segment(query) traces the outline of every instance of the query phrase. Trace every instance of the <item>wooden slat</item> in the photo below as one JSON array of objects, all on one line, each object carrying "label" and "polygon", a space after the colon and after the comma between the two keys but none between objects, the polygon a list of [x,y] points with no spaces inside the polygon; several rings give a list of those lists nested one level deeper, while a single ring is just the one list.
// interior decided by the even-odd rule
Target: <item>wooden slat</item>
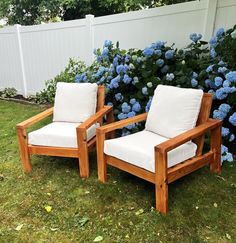
[{"label": "wooden slat", "polygon": [[17,127],[22,127],[26,128],[45,118],[51,115],[52,113],[53,115],[53,107],[52,107],[48,109],[28,119],[18,124],[17,123]]},{"label": "wooden slat", "polygon": [[96,136],[94,137],[90,140],[87,142],[88,147],[89,149],[93,147],[96,143]]},{"label": "wooden slat", "polygon": [[155,173],[153,173],[144,169],[141,168],[128,163],[128,162],[123,161],[114,157],[106,155],[106,160],[107,164],[111,165],[117,168],[132,174],[138,177],[146,180],[150,182],[155,184]]},{"label": "wooden slat", "polygon": [[168,140],[156,146],[155,149],[158,150],[162,151],[163,153],[172,150],[177,147],[185,143],[206,133],[206,132],[219,126],[221,126],[222,122],[223,121],[213,119],[209,119],[208,121],[203,124],[196,127],[186,132]]},{"label": "wooden slat", "polygon": [[146,120],[147,116],[147,113],[145,113],[129,118],[119,121],[103,126],[97,129],[97,132],[100,133],[107,133],[115,130],[118,129],[122,128],[130,124],[143,121]]},{"label": "wooden slat", "polygon": [[[212,94],[206,93],[204,93],[202,100],[201,106],[197,123],[197,127],[198,126],[204,123],[209,119],[212,103]],[[193,141],[197,146],[197,148],[196,155],[199,156],[202,154],[203,146],[204,146],[205,134],[199,137],[194,139]]]},{"label": "wooden slat", "polygon": [[188,174],[193,172],[210,163],[210,162],[213,158],[213,152],[211,151],[203,155],[187,160],[186,161],[176,165],[176,166],[169,168],[167,172],[168,176],[168,183],[170,183]]},{"label": "wooden slat", "polygon": [[68,148],[56,147],[40,146],[32,145],[28,145],[28,149],[30,154],[45,155],[53,156],[66,157],[78,158],[79,154],[79,150],[76,148]]}]

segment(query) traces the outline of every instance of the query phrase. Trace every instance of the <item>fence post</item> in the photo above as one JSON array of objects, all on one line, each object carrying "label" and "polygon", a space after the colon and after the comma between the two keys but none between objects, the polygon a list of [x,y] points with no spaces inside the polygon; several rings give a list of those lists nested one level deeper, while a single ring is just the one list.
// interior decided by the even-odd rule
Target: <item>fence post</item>
[{"label": "fence post", "polygon": [[94,15],[89,15],[91,14],[87,15],[86,16],[86,35],[87,45],[87,53],[86,64],[88,65],[92,64],[92,63],[94,59],[93,51],[94,49],[94,28],[93,30]]},{"label": "fence post", "polygon": [[205,18],[205,22],[204,37],[205,41],[209,41],[212,36],[213,36],[214,32],[215,23],[217,8],[218,0],[208,0],[207,7],[206,15]]},{"label": "fence post", "polygon": [[20,59],[20,64],[22,76],[23,88],[23,96],[26,97],[27,97],[28,94],[27,85],[25,71],[25,67],[23,53],[22,44],[21,40],[20,31],[21,25],[17,24],[15,25],[16,29],[16,33],[18,46]]}]

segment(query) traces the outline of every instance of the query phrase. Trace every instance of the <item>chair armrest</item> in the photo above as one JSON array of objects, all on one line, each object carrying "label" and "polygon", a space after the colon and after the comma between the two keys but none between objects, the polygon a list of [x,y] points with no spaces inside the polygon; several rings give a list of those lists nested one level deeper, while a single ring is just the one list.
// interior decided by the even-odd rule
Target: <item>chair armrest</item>
[{"label": "chair armrest", "polygon": [[113,107],[111,106],[105,106],[97,112],[76,128],[77,132],[77,134],[82,133],[83,138],[86,142],[87,139],[87,137],[86,133],[87,129],[96,123],[107,114],[112,113],[113,109]]},{"label": "chair armrest", "polygon": [[17,124],[16,127],[18,129],[24,129],[30,126],[47,117],[51,115],[52,113],[53,115],[53,107],[52,107],[48,109],[28,119],[22,122]]},{"label": "chair armrest", "polygon": [[208,121],[203,124],[199,125],[192,129],[166,141],[156,146],[155,145],[155,149],[156,153],[157,151],[161,153],[166,153],[171,150],[185,143],[186,142],[198,137],[206,133],[207,131],[212,130],[222,125],[222,121],[214,119],[209,119]]},{"label": "chair armrest", "polygon": [[145,113],[129,118],[119,121],[97,128],[97,132],[99,133],[103,133],[104,134],[115,130],[118,129],[122,128],[128,125],[133,123],[142,121],[146,120],[147,116],[148,113]]}]

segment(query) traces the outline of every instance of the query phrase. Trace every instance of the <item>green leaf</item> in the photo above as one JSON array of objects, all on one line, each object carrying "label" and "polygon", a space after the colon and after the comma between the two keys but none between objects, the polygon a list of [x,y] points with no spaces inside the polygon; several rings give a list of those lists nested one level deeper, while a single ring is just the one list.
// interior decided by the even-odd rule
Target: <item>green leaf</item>
[{"label": "green leaf", "polygon": [[85,225],[89,220],[89,218],[85,217],[84,217],[78,221],[81,227]]}]

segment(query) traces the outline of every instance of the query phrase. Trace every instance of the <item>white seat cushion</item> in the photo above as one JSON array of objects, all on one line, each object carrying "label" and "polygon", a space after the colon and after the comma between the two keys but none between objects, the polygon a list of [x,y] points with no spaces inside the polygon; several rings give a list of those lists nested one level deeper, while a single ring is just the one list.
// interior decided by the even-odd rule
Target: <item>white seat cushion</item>
[{"label": "white seat cushion", "polygon": [[66,122],[83,122],[90,117],[96,112],[97,98],[97,91],[98,87],[97,84],[85,83],[68,83],[59,82],[57,85],[55,100],[53,117],[53,121]]},{"label": "white seat cushion", "polygon": [[149,113],[147,119],[145,129],[153,132],[165,137],[170,138],[174,137],[195,127],[198,117],[200,109],[203,93],[203,91],[199,89],[188,89],[169,86],[162,85],[158,85],[155,91]]},{"label": "white seat cushion", "polygon": [[[146,131],[142,131],[134,134],[105,141],[104,149],[104,153],[122,160],[134,165],[142,168],[155,173],[155,158],[154,147],[159,144],[163,142],[168,140],[167,138],[163,137],[152,132]],[[197,147],[197,145],[192,142],[189,142],[184,144],[169,152],[168,153],[168,167],[173,166],[190,158],[195,156]]]},{"label": "white seat cushion", "polygon": [[[76,127],[77,127],[82,123],[77,123],[57,122],[53,122],[35,131],[29,133],[28,136],[28,144],[43,146],[60,147],[78,148],[77,142]],[[96,124],[92,126],[87,130],[87,140],[89,140],[94,137],[96,133],[96,129],[99,125],[100,124]]]}]

